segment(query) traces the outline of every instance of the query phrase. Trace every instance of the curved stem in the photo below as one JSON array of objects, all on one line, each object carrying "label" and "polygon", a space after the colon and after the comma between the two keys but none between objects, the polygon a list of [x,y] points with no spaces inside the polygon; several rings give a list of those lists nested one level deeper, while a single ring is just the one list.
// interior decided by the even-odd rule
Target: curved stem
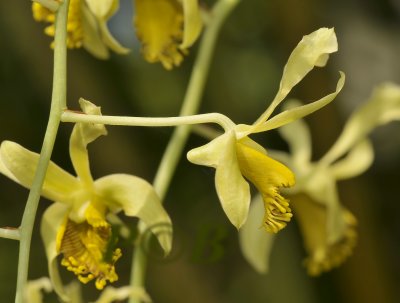
[{"label": "curved stem", "polygon": [[53,86],[51,105],[49,119],[43,143],[37,168],[33,182],[27,201],[22,219],[21,226],[18,268],[17,285],[15,303],[23,303],[23,298],[25,286],[28,278],[29,258],[30,248],[33,228],[42,187],[58,130],[61,114],[66,106],[66,28],[69,0],[65,0],[60,6],[57,15],[55,24],[56,28],[55,33],[54,63]]},{"label": "curved stem", "polygon": [[[197,56],[180,113],[181,116],[187,116],[195,114],[198,110],[203,93],[211,61],[212,56],[221,26],[229,14],[240,0],[219,0],[214,6],[211,13],[211,18],[203,35]],[[183,125],[176,128],[171,138],[165,151],[153,183],[155,189],[162,201],[165,196],[173,175],[183,151],[183,149],[190,134],[191,126],[187,125]],[[131,274],[131,287],[144,287],[146,266],[147,259],[145,253],[138,245],[134,253]],[[129,303],[140,303],[140,299],[130,298]]]},{"label": "curved stem", "polygon": [[61,122],[75,122],[94,123],[110,125],[129,126],[161,127],[183,125],[188,125],[210,123],[216,123],[226,130],[232,129],[236,125],[227,117],[218,113],[213,113],[196,115],[175,117],[139,117],[117,116],[92,115],[77,113],[69,111],[65,111],[61,117]]}]

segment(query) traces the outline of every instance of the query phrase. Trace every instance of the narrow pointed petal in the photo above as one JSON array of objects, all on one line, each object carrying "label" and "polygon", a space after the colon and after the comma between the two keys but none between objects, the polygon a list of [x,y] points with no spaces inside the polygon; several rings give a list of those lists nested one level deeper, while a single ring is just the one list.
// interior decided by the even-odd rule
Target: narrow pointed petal
[{"label": "narrow pointed petal", "polygon": [[99,21],[99,26],[102,34],[102,38],[104,42],[104,44],[110,48],[113,51],[118,54],[123,55],[130,53],[130,49],[124,47],[114,38],[110,32],[108,27],[105,21]]},{"label": "narrow pointed petal", "polygon": [[[310,129],[303,119],[299,119],[295,121],[277,129],[288,144],[292,157],[292,163],[296,163],[295,168],[299,167],[304,166],[311,162],[311,140]],[[291,101],[285,108],[287,110],[300,107],[302,103],[295,101]]]},{"label": "narrow pointed petal", "polygon": [[183,40],[179,48],[185,49],[191,46],[197,39],[201,32],[203,25],[198,0],[182,0],[183,4],[184,18],[184,27]]},{"label": "narrow pointed petal", "polygon": [[215,139],[203,146],[189,151],[187,156],[189,161],[195,164],[210,166],[216,168],[215,183],[218,196],[224,211],[230,221],[236,228],[240,228],[244,223],[246,219],[250,202],[250,192],[249,185],[242,175],[237,158],[236,149],[236,140],[235,133],[231,131]]},{"label": "narrow pointed petal", "polygon": [[366,171],[372,164],[374,157],[374,153],[372,144],[369,139],[365,139],[353,147],[345,157],[332,164],[330,168],[333,175],[336,180],[348,179],[359,175]]},{"label": "narrow pointed petal", "polygon": [[[10,141],[3,141],[0,147],[0,172],[14,181],[27,188],[31,188],[39,159],[39,154],[30,151],[18,144]],[[54,201],[58,201],[67,203],[76,191],[83,187],[80,181],[52,162],[50,162],[42,188],[42,195],[48,199]]]},{"label": "narrow pointed petal", "polygon": [[354,112],[348,120],[340,136],[322,160],[323,161],[328,164],[333,162],[348,152],[350,148],[365,138],[374,128],[396,120],[400,120],[400,86],[392,83],[383,83],[374,90],[370,99],[362,105],[359,109]]},{"label": "narrow pointed petal", "polygon": [[[101,200],[113,211],[117,212],[122,209],[127,216],[134,216],[139,218],[146,224],[147,228],[157,236],[159,243],[166,253],[170,252],[172,239],[171,228],[171,221],[168,215],[164,209],[158,196],[151,185],[147,181],[135,176],[124,174],[115,174],[106,176],[95,181],[96,192]],[[165,233],[159,230],[165,229]]]},{"label": "narrow pointed petal", "polygon": [[262,224],[264,215],[264,207],[263,200],[261,195],[258,195],[252,200],[249,212],[248,219],[239,232],[239,242],[242,253],[245,258],[256,271],[260,273],[267,273],[269,268],[269,260],[275,238],[275,235],[268,233],[262,228]]},{"label": "narrow pointed petal", "polygon": [[261,123],[254,127],[253,132],[261,132],[277,128],[302,118],[318,110],[327,105],[335,99],[342,89],[345,81],[345,77],[344,73],[340,72],[340,78],[338,81],[335,92],[332,93],[314,102],[293,108],[276,115],[267,121]]},{"label": "narrow pointed petal", "polygon": [[263,224],[265,228],[268,232],[275,233],[285,227],[292,217],[291,210],[289,206],[289,201],[280,195],[279,191],[281,187],[289,187],[293,186],[295,182],[293,173],[285,166],[279,162],[258,151],[238,142],[236,145],[237,157],[239,164],[240,170],[245,177],[253,183],[260,192],[264,199],[265,209]]},{"label": "narrow pointed petal", "polygon": [[[83,37],[83,47],[91,54],[95,57],[99,59],[109,59],[109,51],[107,47],[102,38],[100,28],[96,17],[92,14],[90,10],[83,6],[82,11],[82,26],[85,33]],[[100,0],[96,2],[101,2]]]},{"label": "narrow pointed petal", "polygon": [[100,0],[102,1],[96,0],[85,0],[88,6],[91,11],[96,17],[100,19],[104,19],[107,18],[114,9],[115,5],[119,6],[118,5],[119,1],[115,0]]},{"label": "narrow pointed petal", "polygon": [[65,230],[69,209],[66,205],[59,203],[55,203],[46,209],[46,210],[42,218],[41,225],[41,234],[48,262],[49,275],[56,293],[63,301],[68,302],[69,298],[64,289],[63,284],[58,269],[57,257],[59,253],[59,248]]},{"label": "narrow pointed petal", "polygon": [[[70,139],[70,154],[73,165],[76,172],[81,181],[89,187],[93,182],[90,170],[88,154],[87,145],[92,142],[100,136],[108,134],[104,125],[100,124],[82,123],[77,123],[74,127]],[[90,102],[81,98],[79,101],[82,109],[84,113],[88,114],[97,115],[101,115],[100,107],[96,106]]]},{"label": "narrow pointed petal", "polygon": [[336,52],[338,48],[336,36],[333,28],[323,28],[303,37],[303,38],[292,52],[284,69],[278,92],[271,104],[255,123],[256,124],[262,123],[268,119],[274,110],[284,99],[295,85],[299,83],[315,66],[321,67],[325,65],[330,53]]}]

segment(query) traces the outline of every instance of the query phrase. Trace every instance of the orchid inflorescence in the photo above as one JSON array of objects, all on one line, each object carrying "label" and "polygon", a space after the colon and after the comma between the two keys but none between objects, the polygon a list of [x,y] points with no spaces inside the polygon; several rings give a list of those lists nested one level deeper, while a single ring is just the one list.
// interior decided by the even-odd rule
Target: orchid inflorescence
[{"label": "orchid inflorescence", "polygon": [[[309,275],[317,275],[341,264],[351,255],[357,240],[357,219],[340,201],[337,189],[337,181],[354,177],[366,171],[373,161],[373,148],[367,136],[374,128],[400,118],[400,87],[390,83],[379,86],[371,98],[350,117],[337,141],[318,162],[311,159],[312,144],[308,127],[302,119],[332,102],[344,87],[345,77],[342,71],[334,91],[315,101],[305,103],[287,98],[291,90],[315,67],[325,67],[330,55],[338,50],[336,34],[333,28],[320,28],[303,38],[293,50],[284,68],[278,91],[264,112],[251,124],[236,124],[229,118],[219,113],[199,114],[194,113],[176,117],[156,118],[113,116],[103,116],[99,107],[83,98],[79,100],[81,111],[72,111],[64,108],[58,115],[58,121],[75,123],[69,142],[69,152],[75,175],[70,174],[52,162],[41,164],[42,155],[30,151],[15,142],[3,141],[0,147],[0,173],[34,192],[39,183],[39,194],[52,202],[41,218],[41,233],[47,257],[49,277],[23,284],[24,293],[19,302],[42,302],[42,290],[56,292],[60,299],[66,302],[81,302],[80,286],[73,282],[66,287],[59,273],[59,264],[85,284],[93,281],[96,288],[103,291],[97,302],[110,302],[130,297],[133,302],[151,302],[143,286],[134,284],[116,289],[106,284],[119,280],[116,265],[124,253],[116,242],[113,227],[119,215],[139,218],[139,231],[150,230],[167,256],[172,247],[172,221],[162,204],[163,196],[158,188],[142,178],[128,174],[114,174],[94,179],[90,170],[88,145],[107,133],[105,124],[152,127],[209,124],[218,124],[223,130],[203,145],[187,152],[187,159],[194,164],[215,168],[215,188],[222,208],[230,222],[239,230],[240,246],[245,259],[259,272],[266,272],[274,238],[294,217],[299,225],[307,255],[304,262]],[[196,0],[135,0],[134,24],[144,57],[148,62],[160,62],[167,69],[178,66],[203,29],[205,37],[210,29],[218,30],[222,19],[237,4],[237,0],[219,0],[212,12],[205,12]],[[34,20],[48,23],[44,33],[57,39],[57,18],[64,4],[63,14],[68,14],[64,30],[65,40],[62,46],[52,43],[55,53],[59,52],[59,47],[78,48],[82,47],[97,58],[107,59],[111,50],[119,54],[129,53],[112,35],[107,26],[109,19],[118,12],[119,0],[43,0],[32,3]],[[289,147],[289,153],[264,148],[250,137],[254,134],[263,133],[277,128]],[[252,199],[250,182],[259,191]],[[140,256],[140,238],[140,232],[135,244]],[[281,103],[284,109],[274,115]],[[196,92],[196,98],[187,99],[200,100],[200,93]],[[216,40],[204,38],[206,44]],[[43,172],[42,181],[36,171]],[[208,18],[217,18],[214,24]]]}]

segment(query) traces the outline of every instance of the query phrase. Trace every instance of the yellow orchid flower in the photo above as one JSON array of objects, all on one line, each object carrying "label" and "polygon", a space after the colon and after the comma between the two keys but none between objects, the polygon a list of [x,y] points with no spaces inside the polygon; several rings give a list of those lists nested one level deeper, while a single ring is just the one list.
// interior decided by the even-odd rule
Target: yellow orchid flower
[{"label": "yellow orchid flower", "polygon": [[[82,283],[86,283],[94,279],[96,288],[102,289],[108,281],[113,282],[118,279],[115,269],[115,263],[122,255],[120,248],[111,249],[110,242],[113,239],[111,225],[107,220],[107,214],[122,211],[128,216],[134,216],[140,218],[150,229],[154,226],[171,226],[171,220],[163,208],[160,200],[153,188],[148,182],[136,176],[125,174],[114,174],[103,177],[94,181],[90,171],[87,145],[106,132],[104,125],[94,124],[77,123],[72,132],[70,140],[70,155],[77,177],[70,174],[51,162],[48,168],[42,189],[42,196],[55,202],[44,212],[41,223],[41,233],[48,259],[49,273],[56,292],[63,298],[64,296],[61,280],[58,273],[57,256],[63,254],[61,264],[74,273]],[[16,143],[8,141],[3,141],[0,147],[0,172],[11,179],[28,188],[32,184],[39,157],[39,155],[28,150]],[[156,232],[151,229],[157,236],[159,243],[167,254],[171,248],[171,234]],[[83,111],[88,114],[101,115],[100,108],[89,102],[81,99],[80,103]]]},{"label": "yellow orchid flower", "polygon": [[134,25],[139,39],[142,43],[142,51],[145,58],[148,62],[161,62],[165,69],[170,69],[178,65],[183,61],[183,56],[187,53],[187,49],[195,42],[199,35],[203,26],[199,7],[198,0],[135,0],[135,12]]},{"label": "yellow orchid flower", "polygon": [[[109,56],[109,49],[119,54],[126,54],[130,51],[118,43],[110,33],[107,26],[107,21],[115,14],[118,9],[119,4],[119,0],[70,0],[69,6],[67,26],[67,47],[73,49],[83,47],[90,53],[97,58],[106,60]],[[55,13],[38,2],[33,2],[32,7],[34,20],[51,24],[45,28],[45,34],[54,37],[55,29],[54,23],[55,21]]]},{"label": "yellow orchid flower", "polygon": [[[142,51],[145,58],[149,63],[160,62],[167,69],[171,69],[181,63],[188,49],[197,39],[200,34],[203,25],[198,0],[135,0],[135,10],[134,25],[139,39],[142,43]],[[119,54],[126,54],[129,50],[121,46],[113,37],[109,31],[107,25],[108,20],[115,14],[119,6],[119,0],[70,0],[67,29],[68,33],[67,44],[69,48],[78,48],[83,47],[93,55],[104,60],[109,57],[109,49]],[[33,2],[33,16],[36,21],[51,23],[45,30],[46,35],[54,36],[54,28],[55,14],[51,10],[39,3]]]},{"label": "yellow orchid flower", "polygon": [[[296,174],[297,184],[286,192],[290,198],[292,207],[304,239],[304,243],[308,256],[304,262],[309,275],[317,275],[340,265],[351,255],[357,240],[356,219],[351,212],[341,205],[337,188],[338,181],[354,177],[361,174],[369,168],[373,160],[373,148],[367,136],[374,128],[394,120],[400,120],[400,86],[388,83],[379,86],[374,92],[370,100],[353,113],[345,125],[343,131],[333,146],[320,160],[315,162],[311,162],[311,142],[309,129],[303,120],[299,120],[278,130],[289,144],[291,154],[272,151],[273,156],[292,168]],[[243,254],[250,264],[259,272],[267,272],[269,257],[274,239],[274,235],[267,235],[258,230],[260,217],[259,210],[263,206],[259,198],[253,201],[248,220],[240,232],[240,243]],[[289,107],[294,108],[299,106],[297,102],[292,102]]]},{"label": "yellow orchid flower", "polygon": [[275,233],[285,227],[292,217],[289,201],[280,194],[280,187],[292,187],[295,182],[293,173],[284,165],[268,156],[266,150],[248,137],[252,134],[277,128],[309,114],[326,105],[334,99],[344,85],[344,77],[342,73],[337,85],[336,91],[312,103],[285,111],[269,119],[275,108],[282,102],[293,87],[310,71],[316,66],[324,66],[330,53],[337,51],[337,43],[335,34],[333,29],[322,28],[304,37],[292,52],[284,69],[278,92],[270,105],[253,125],[236,125],[234,129],[230,130],[203,146],[189,151],[187,158],[193,163],[216,168],[215,184],[218,196],[224,210],[231,223],[239,229],[246,220],[250,203],[250,192],[249,185],[245,178],[254,184],[263,197],[265,214],[262,220],[263,225],[268,232]]}]

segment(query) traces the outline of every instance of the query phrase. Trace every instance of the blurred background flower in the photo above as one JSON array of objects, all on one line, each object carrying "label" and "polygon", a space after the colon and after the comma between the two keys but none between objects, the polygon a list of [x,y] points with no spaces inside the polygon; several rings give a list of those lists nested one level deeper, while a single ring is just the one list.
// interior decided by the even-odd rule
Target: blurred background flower
[{"label": "blurred background flower", "polygon": [[[287,235],[278,238],[272,251],[270,273],[265,277],[253,271],[240,254],[236,231],[228,222],[217,202],[213,170],[195,166],[182,159],[165,202],[175,226],[176,257],[163,261],[153,256],[148,277],[148,291],[156,303],[205,302],[215,303],[268,302],[288,303],[339,302],[396,302],[400,295],[397,285],[400,278],[400,230],[398,189],[400,177],[400,124],[394,122],[375,131],[372,136],[376,157],[374,164],[366,174],[340,184],[339,189],[342,202],[358,218],[359,242],[352,257],[341,267],[318,278],[309,278],[301,262],[305,255],[296,224],[290,224],[283,232]],[[313,72],[290,94],[302,100],[316,99],[335,87],[338,69],[345,71],[347,80],[343,91],[332,104],[307,118],[311,128],[316,160],[325,153],[340,132],[344,122],[358,103],[367,99],[373,87],[384,81],[400,82],[400,7],[397,0],[280,1],[248,0],[242,2],[232,14],[223,29],[217,47],[203,101],[202,112],[216,111],[228,115],[237,123],[250,123],[264,111],[277,90],[283,67],[291,51],[303,35],[323,26],[335,27],[340,51],[332,56],[326,68]],[[197,46],[193,47],[181,67],[168,72],[160,66],[146,63],[140,54],[138,42],[132,32],[132,1],[121,1],[121,9],[109,22],[111,32],[123,45],[134,49],[129,55],[121,57],[114,54],[105,62],[97,60],[82,50],[69,51],[68,102],[70,109],[78,109],[78,98],[82,97],[102,106],[102,113],[145,116],[165,116],[178,114]],[[0,141],[7,140],[17,141],[31,150],[39,151],[48,117],[52,75],[52,52],[49,47],[50,39],[42,34],[42,25],[33,21],[30,1],[1,1],[0,6]],[[168,128],[138,128],[108,127],[109,135],[94,143],[90,148],[94,177],[115,173],[135,174],[151,182],[171,132]],[[20,223],[27,192],[5,178],[0,179],[0,226],[16,226]],[[15,291],[18,245],[16,241],[0,239],[0,295],[3,302],[12,302]],[[30,279],[47,276],[46,259],[37,224],[31,255]],[[73,171],[68,154],[68,139],[73,125],[62,124],[52,159],[69,171]],[[255,136],[259,143],[277,149],[288,149],[275,131]],[[115,286],[128,284],[130,254],[126,253],[118,265],[120,280]],[[93,286],[83,286],[86,302],[98,297]],[[193,136],[186,150],[205,143],[204,139]],[[38,211],[40,216],[50,202],[43,200]],[[72,274],[66,272],[65,280],[72,279]]]}]

